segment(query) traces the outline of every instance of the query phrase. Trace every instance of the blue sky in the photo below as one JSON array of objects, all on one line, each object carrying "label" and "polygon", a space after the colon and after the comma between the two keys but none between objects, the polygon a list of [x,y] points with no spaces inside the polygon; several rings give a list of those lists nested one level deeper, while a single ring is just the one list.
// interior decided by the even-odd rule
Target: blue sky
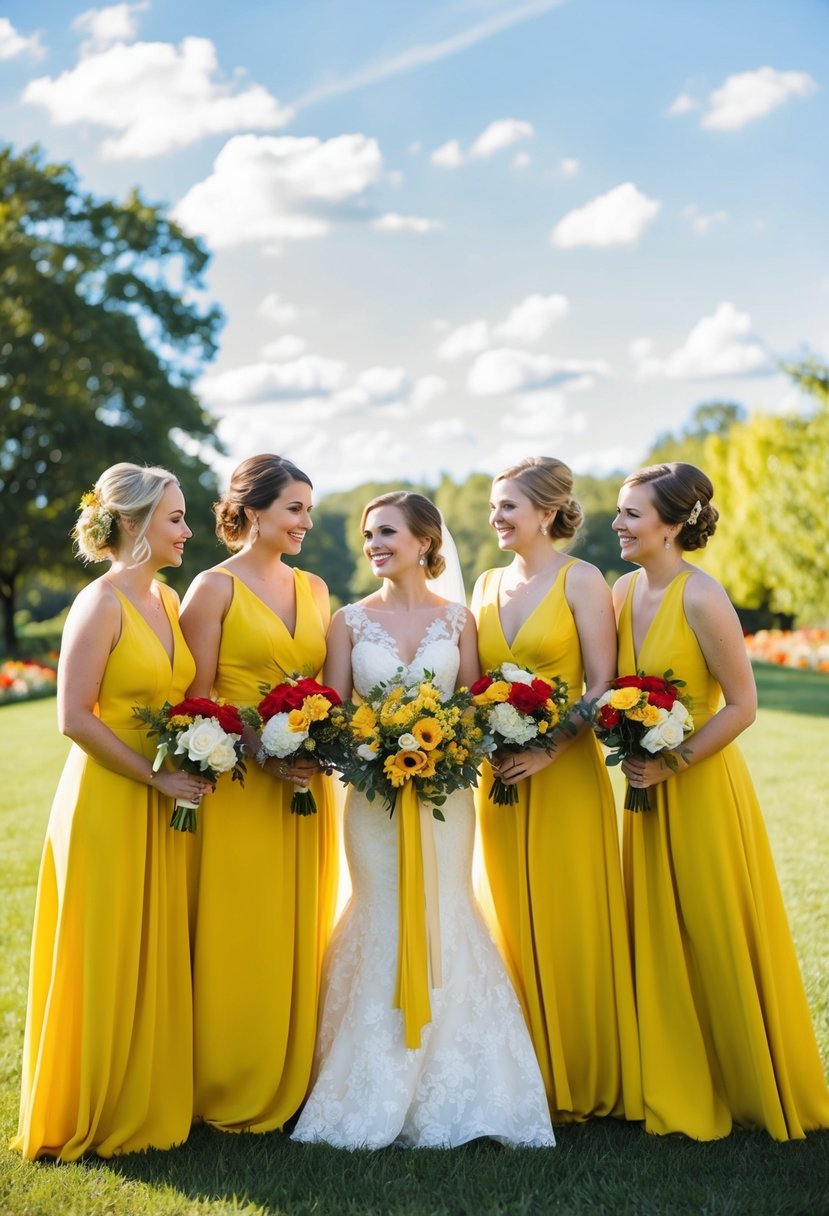
[{"label": "blue sky", "polygon": [[788,410],[806,406],[775,365],[808,349],[829,360],[829,270],[826,148],[829,6],[821,0],[698,0],[682,4],[653,0],[349,0],[262,0],[236,3],[146,0],[97,8],[43,0],[6,5],[0,16],[0,115],[3,137],[19,148],[38,141],[50,159],[69,160],[94,192],[118,197],[137,184],[149,200],[163,202],[213,250],[208,287],[227,315],[219,357],[197,384],[231,453],[221,469],[258,450],[278,451],[297,461],[323,493],[367,479],[491,473],[524,454],[557,455],[581,472],[633,467],[658,433],[684,425],[700,401],[733,400],[750,409]]}]

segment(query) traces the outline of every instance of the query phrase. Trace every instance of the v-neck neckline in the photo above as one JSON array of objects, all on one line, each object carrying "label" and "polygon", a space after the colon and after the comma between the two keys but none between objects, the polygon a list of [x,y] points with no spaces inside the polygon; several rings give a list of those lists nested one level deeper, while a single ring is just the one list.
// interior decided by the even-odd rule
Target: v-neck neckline
[{"label": "v-neck neckline", "polygon": [[150,623],[126,594],[112,582],[111,584],[116,592],[133,611],[156,641],[162,650],[172,672],[174,670],[176,655],[176,634],[174,624],[167,610],[167,605],[163,594],[159,589],[159,599],[163,613],[170,627],[172,644],[172,653],[168,653],[166,644]]},{"label": "v-neck neckline", "polygon": [[295,568],[292,570],[293,576],[295,622],[293,633],[288,627],[283,618],[242,579],[232,571],[224,567],[233,580],[238,583],[267,611],[280,623],[289,638],[295,643],[299,627],[299,621],[300,617],[298,600],[299,598],[297,572]]},{"label": "v-neck neckline", "polygon": [[629,607],[629,622],[631,645],[634,661],[634,668],[637,673],[640,669],[640,655],[644,652],[651,633],[664,607],[669,592],[679,578],[691,572],[687,570],[679,570],[666,586],[663,592],[662,597],[644,634],[638,653],[637,652],[634,631],[634,607],[633,600],[638,579],[642,571],[636,571],[636,576],[631,583]]},{"label": "v-neck neckline", "polygon": [[501,586],[504,574],[508,566],[500,568],[496,587],[495,604],[499,628],[503,639],[512,654],[516,642],[529,622],[545,603],[554,590],[565,571],[569,569],[575,559],[570,559],[560,567],[548,589],[527,616],[520,624],[511,641],[507,637],[501,614]]},{"label": "v-neck neckline", "polygon": [[399,660],[403,669],[408,671],[414,666],[421,654],[428,644],[441,639],[430,637],[434,627],[438,622],[445,623],[446,619],[446,609],[444,608],[438,616],[434,617],[427,627],[410,662],[406,663],[400,652],[398,641],[383,624],[368,615],[368,610],[361,608],[367,621],[381,631],[393,648],[395,657]]}]

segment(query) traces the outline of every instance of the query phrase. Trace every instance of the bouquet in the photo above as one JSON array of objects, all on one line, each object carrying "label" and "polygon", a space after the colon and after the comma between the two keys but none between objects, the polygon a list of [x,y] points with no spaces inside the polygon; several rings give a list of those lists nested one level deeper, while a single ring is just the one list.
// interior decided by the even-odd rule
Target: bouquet
[{"label": "bouquet", "polygon": [[[661,755],[671,769],[678,767],[674,753],[684,754],[681,743],[695,729],[686,699],[679,692],[686,685],[669,670],[661,677],[639,674],[616,678],[606,692],[586,710],[586,714],[599,739],[610,751],[605,763],[610,766],[619,764],[629,755]],[[636,812],[650,809],[648,790],[627,785],[624,808]]]},{"label": "bouquet", "polygon": [[[171,706],[168,701],[158,710],[134,706],[133,713],[150,727],[149,735],[160,737],[152,770],[158,771],[168,754],[177,767],[191,773],[207,776],[214,784],[219,775],[231,771],[233,779],[243,784],[245,769],[241,740],[244,723],[240,711],[233,705],[220,703],[207,698],[193,697]],[[178,830],[192,832],[196,831],[196,813],[198,804],[177,798],[170,826]]]},{"label": "bouquet", "polygon": [[[562,720],[567,710],[569,689],[567,683],[557,676],[548,681],[536,677],[530,672],[511,663],[504,663],[499,668],[487,673],[471,686],[470,691],[476,710],[476,721],[484,736],[492,741],[490,750],[518,753],[526,749],[537,748],[553,751],[552,735],[559,729],[575,730],[571,724]],[[514,805],[518,800],[518,790],[515,784],[506,785],[495,775],[488,797],[498,805]]]},{"label": "bouquet", "polygon": [[342,706],[343,731],[331,761],[341,771],[343,781],[364,792],[370,802],[379,794],[392,815],[398,792],[410,782],[418,797],[432,804],[434,818],[444,820],[440,809],[450,792],[477,784],[477,768],[486,751],[484,736],[474,719],[469,691],[461,689],[444,701],[429,672],[421,683],[406,687],[401,675],[374,686],[359,706],[349,701]]},{"label": "bouquet", "polygon": [[[315,679],[298,677],[289,679],[268,691],[257,708],[261,724],[261,748],[267,756],[291,760],[303,755],[318,757],[328,764],[331,746],[338,737],[343,725],[340,715],[335,712],[342,703],[336,690],[318,683]],[[297,790],[293,794],[290,809],[295,814],[308,815],[317,812],[316,803],[311,790]]]}]

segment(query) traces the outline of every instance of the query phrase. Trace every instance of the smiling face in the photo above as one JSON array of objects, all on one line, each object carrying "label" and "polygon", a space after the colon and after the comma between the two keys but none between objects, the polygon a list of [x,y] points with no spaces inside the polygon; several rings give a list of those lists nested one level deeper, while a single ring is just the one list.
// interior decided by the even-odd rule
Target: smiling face
[{"label": "smiling face", "polygon": [[668,525],[661,518],[656,509],[651,491],[647,483],[623,485],[619,495],[616,516],[611,526],[619,538],[621,555],[624,560],[640,565],[650,557],[663,551],[666,538],[672,541],[679,528],[675,525]]},{"label": "smiling face", "polygon": [[180,487],[172,481],[165,488],[161,499],[151,518],[144,536],[150,548],[150,559],[155,569],[171,566],[178,567],[182,564],[185,541],[193,535],[185,520],[185,501]]},{"label": "smiling face", "polygon": [[540,528],[550,523],[551,512],[543,510],[533,503],[517,479],[500,479],[492,484],[490,503],[489,523],[497,533],[499,548],[504,551],[522,551],[529,545],[544,539]]},{"label": "smiling face", "polygon": [[411,531],[403,511],[395,505],[387,504],[371,509],[366,516],[363,533],[364,541],[364,552],[371,564],[372,572],[379,578],[394,578],[419,566],[419,558],[428,550],[428,541],[418,537]]},{"label": "smiling face", "polygon": [[247,513],[258,520],[258,534],[256,542],[268,546],[283,554],[294,555],[300,553],[305,534],[314,526],[311,519],[312,501],[312,488],[304,481],[290,481],[285,485],[276,498],[267,508],[247,509]]}]

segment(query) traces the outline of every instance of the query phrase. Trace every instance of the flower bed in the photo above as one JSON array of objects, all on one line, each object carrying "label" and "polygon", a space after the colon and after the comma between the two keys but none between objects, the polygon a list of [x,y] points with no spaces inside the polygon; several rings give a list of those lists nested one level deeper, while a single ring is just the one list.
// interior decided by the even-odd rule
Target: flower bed
[{"label": "flower bed", "polygon": [[761,662],[829,674],[829,629],[804,629],[791,631],[775,630],[762,630],[745,638],[747,652],[752,662]]},{"label": "flower bed", "polygon": [[56,690],[56,670],[50,658],[49,664],[31,660],[4,660],[0,666],[0,705],[52,695]]}]

